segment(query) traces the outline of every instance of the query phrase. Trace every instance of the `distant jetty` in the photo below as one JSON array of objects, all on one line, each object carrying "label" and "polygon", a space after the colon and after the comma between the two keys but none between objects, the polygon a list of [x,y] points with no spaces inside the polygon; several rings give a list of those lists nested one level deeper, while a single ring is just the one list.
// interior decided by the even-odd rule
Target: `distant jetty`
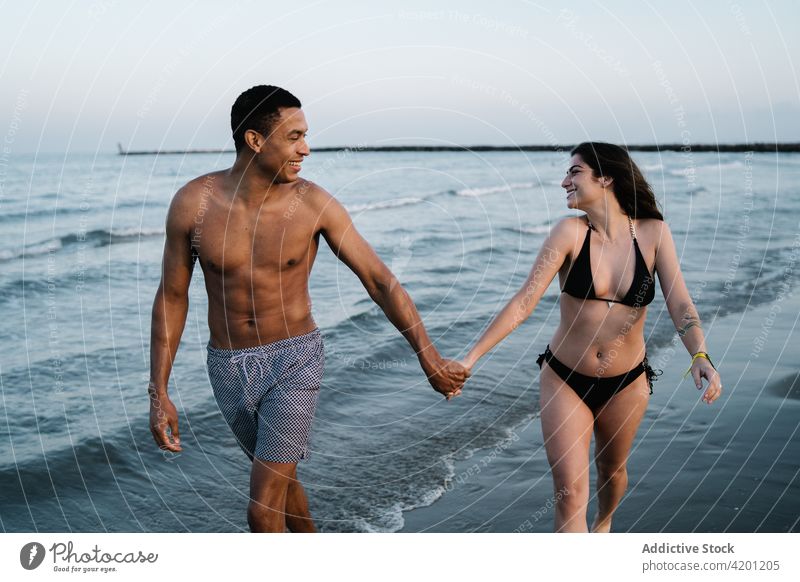
[{"label": "distant jetty", "polygon": [[127,150],[122,147],[121,143],[118,143],[118,154],[123,156],[138,155],[175,155],[198,154],[219,154],[234,153],[234,150],[218,149],[197,149],[175,150]]},{"label": "distant jetty", "polygon": [[[495,146],[488,145],[456,146],[398,145],[400,146],[346,146],[313,148],[313,152],[338,152],[342,151],[373,152],[528,152],[557,152],[570,151],[574,145],[541,145]],[[630,151],[654,152],[663,151],[690,152],[769,152],[800,153],[800,142],[781,142],[775,143],[757,142],[749,144],[661,144],[627,145],[626,149]],[[152,150],[126,150],[118,143],[119,155],[176,155],[199,154],[234,154],[235,150],[219,149]]]}]

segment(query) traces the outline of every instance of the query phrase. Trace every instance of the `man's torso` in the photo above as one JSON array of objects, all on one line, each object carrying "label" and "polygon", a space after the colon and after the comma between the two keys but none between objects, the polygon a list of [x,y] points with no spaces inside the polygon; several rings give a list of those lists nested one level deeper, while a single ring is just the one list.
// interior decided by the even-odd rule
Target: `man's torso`
[{"label": "man's torso", "polygon": [[260,204],[248,207],[234,195],[234,188],[225,172],[217,172],[197,179],[190,184],[192,189],[190,207],[193,211],[189,234],[193,253],[197,256],[203,270],[209,302],[208,318],[212,345],[219,348],[232,349],[256,346],[307,333],[316,327],[311,314],[308,280],[318,248],[319,238],[319,215],[313,203],[314,185],[304,180],[282,185]]}]

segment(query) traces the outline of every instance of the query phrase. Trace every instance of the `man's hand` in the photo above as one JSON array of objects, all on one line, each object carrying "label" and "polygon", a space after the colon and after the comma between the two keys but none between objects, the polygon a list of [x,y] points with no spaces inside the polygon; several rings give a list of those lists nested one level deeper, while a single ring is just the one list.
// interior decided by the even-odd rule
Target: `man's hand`
[{"label": "man's hand", "polygon": [[[178,415],[175,407],[165,392],[160,394],[154,390],[152,384],[148,390],[150,398],[150,429],[155,441],[162,450],[168,450],[174,452],[181,452],[180,439],[178,427]],[[172,440],[167,432],[168,427],[171,434]]]},{"label": "man's hand", "polygon": [[460,395],[464,384],[470,373],[462,364],[454,360],[440,359],[430,370],[425,370],[429,381],[434,390],[444,395],[448,401],[454,397]]}]

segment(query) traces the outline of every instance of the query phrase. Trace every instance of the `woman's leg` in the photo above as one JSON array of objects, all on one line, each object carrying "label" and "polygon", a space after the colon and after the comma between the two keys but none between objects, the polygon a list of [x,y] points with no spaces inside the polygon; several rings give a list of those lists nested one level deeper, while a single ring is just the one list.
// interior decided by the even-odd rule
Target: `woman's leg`
[{"label": "woman's leg", "polygon": [[628,482],[626,464],[631,445],[644,414],[649,400],[649,387],[646,374],[642,374],[628,386],[611,398],[605,406],[599,410],[595,420],[595,459],[598,475],[597,485],[598,511],[592,526],[592,532],[609,532],[613,515],[625,492]]},{"label": "woman's leg", "polygon": [[540,373],[540,394],[542,426],[547,457],[551,467],[554,481],[555,509],[555,532],[588,532],[586,515],[589,493],[589,449],[594,419],[592,412],[578,396],[546,363]]}]

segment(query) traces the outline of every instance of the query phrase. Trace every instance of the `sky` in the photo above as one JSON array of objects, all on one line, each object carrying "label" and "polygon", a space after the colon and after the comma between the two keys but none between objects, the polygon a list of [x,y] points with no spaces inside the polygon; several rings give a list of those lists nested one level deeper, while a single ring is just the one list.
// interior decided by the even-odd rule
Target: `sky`
[{"label": "sky", "polygon": [[573,144],[587,139],[620,143],[708,143],[800,141],[800,38],[800,3],[787,0],[664,2],[631,1],[550,3],[520,0],[441,2],[409,0],[401,3],[356,1],[268,2],[249,0],[178,2],[95,0],[85,1],[6,2],[0,26],[0,130],[5,134],[4,152],[113,152],[120,142],[126,149],[231,148],[229,109],[239,93],[256,84],[272,84],[287,88],[303,102],[311,147],[347,145],[451,144],[466,145]]}]

